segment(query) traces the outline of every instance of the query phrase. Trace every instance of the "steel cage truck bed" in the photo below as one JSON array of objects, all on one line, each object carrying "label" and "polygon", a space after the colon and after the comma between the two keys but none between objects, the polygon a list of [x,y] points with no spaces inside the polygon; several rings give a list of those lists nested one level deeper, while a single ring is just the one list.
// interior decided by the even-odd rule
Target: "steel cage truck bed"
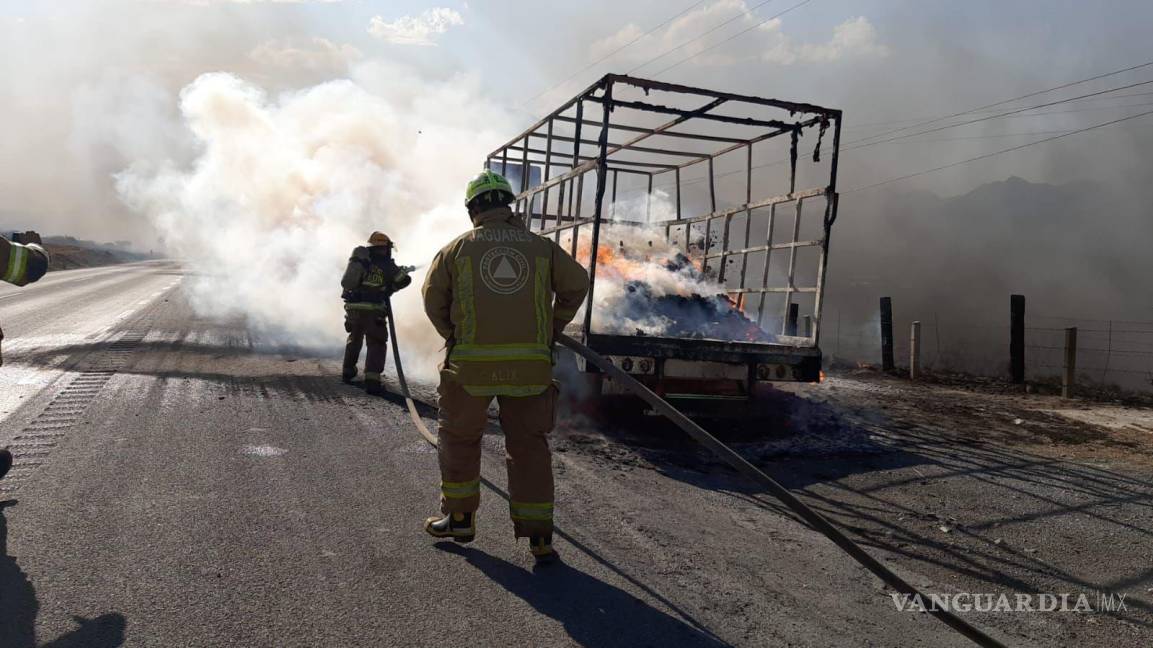
[{"label": "steel cage truck bed", "polygon": [[[737,402],[751,402],[759,384],[774,381],[818,381],[821,368],[820,325],[830,231],[837,214],[836,177],[842,115],[840,110],[609,74],[488,156],[488,167],[505,175],[519,193],[513,208],[535,232],[553,239],[587,268],[592,282],[586,304],[566,331],[663,396],[738,414]],[[694,286],[715,286],[714,294],[657,294],[645,279],[655,270]],[[619,391],[596,370],[577,361],[577,369],[588,376],[599,394]],[[630,329],[632,315],[668,324],[663,330]]]}]

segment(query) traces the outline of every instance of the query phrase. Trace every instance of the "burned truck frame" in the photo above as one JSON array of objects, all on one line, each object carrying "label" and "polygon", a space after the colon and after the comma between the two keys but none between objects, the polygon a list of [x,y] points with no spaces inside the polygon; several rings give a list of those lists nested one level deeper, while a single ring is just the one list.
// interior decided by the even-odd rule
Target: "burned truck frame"
[{"label": "burned truck frame", "polygon": [[[819,380],[821,313],[830,231],[837,214],[836,178],[842,116],[840,110],[609,74],[488,156],[487,165],[509,178],[518,194],[514,207],[533,230],[556,241],[587,268],[592,283],[583,311],[567,331],[666,397],[748,401],[759,382]],[[771,340],[712,339],[696,335],[673,337],[598,331],[597,277],[613,226],[658,228],[685,253],[697,271],[723,286],[726,297],[746,318],[771,336]],[[597,382],[606,394],[613,391],[610,381]],[[581,371],[596,376],[596,367],[579,365]],[[824,143],[831,129],[831,145]]]}]

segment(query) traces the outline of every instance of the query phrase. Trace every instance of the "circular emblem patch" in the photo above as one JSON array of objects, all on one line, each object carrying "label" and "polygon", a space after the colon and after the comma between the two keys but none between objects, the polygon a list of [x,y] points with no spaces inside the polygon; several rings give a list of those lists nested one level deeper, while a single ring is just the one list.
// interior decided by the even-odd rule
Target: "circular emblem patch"
[{"label": "circular emblem patch", "polygon": [[529,274],[529,265],[525,256],[518,250],[507,247],[495,247],[486,252],[482,257],[480,263],[480,276],[485,286],[493,292],[506,295],[517,292],[526,285]]}]

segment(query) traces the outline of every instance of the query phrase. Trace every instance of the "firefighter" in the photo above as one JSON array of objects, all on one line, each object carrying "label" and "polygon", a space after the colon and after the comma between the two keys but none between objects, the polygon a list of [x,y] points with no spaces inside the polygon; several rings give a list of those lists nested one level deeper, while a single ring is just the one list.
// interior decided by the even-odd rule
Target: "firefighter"
[{"label": "firefighter", "polygon": [[424,529],[433,536],[467,543],[475,538],[475,513],[478,509],[481,445],[487,410],[494,396],[500,405],[500,423],[505,433],[510,506],[515,537],[529,537],[531,553],[542,563],[557,558],[552,546],[553,514],[553,479],[547,435],[554,426],[558,388],[552,377],[552,345],[561,331],[574,317],[589,288],[587,271],[554,242],[530,232],[508,206],[515,199],[509,182],[498,174],[485,170],[467,186],[465,203],[474,228],[443,248],[432,261],[423,289],[425,311],[440,335],[446,340],[446,361],[442,367],[439,388],[439,461],[441,472],[441,516],[427,518]]},{"label": "firefighter", "polygon": [[354,249],[342,279],[343,297],[345,304],[345,328],[348,334],[343,363],[342,379],[349,384],[357,374],[357,364],[362,346],[367,342],[364,378],[365,391],[371,395],[383,395],[381,379],[387,353],[388,331],[386,317],[390,316],[386,300],[393,293],[411,284],[409,269],[397,266],[392,257],[393,244],[390,238],[378,230],[370,235],[367,247],[361,246]]},{"label": "firefighter", "polygon": [[[0,236],[0,280],[18,286],[22,286],[37,281],[47,272],[49,260],[48,252],[42,247],[40,236],[33,231],[13,236],[12,242]],[[10,470],[14,459],[8,448],[0,448],[0,479]],[[0,329],[0,345],[4,337],[2,329]],[[2,349],[0,350],[0,367],[3,363]]]}]

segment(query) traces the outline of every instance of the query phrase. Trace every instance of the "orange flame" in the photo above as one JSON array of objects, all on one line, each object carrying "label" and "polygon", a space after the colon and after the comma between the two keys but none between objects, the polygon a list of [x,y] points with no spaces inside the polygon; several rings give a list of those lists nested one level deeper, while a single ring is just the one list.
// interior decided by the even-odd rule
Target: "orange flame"
[{"label": "orange flame", "polygon": [[[598,248],[596,257],[598,278],[608,278],[622,283],[637,280],[643,280],[652,270],[654,264],[662,266],[672,259],[659,258],[655,259],[649,254],[635,254],[612,242],[601,242]],[[583,264],[587,263],[592,243],[588,237],[582,235],[578,241],[576,259]],[[692,297],[692,293],[686,289],[678,289],[678,294],[683,297]],[[696,260],[689,259],[693,266],[699,268]]]},{"label": "orange flame", "polygon": [[[653,249],[652,244],[626,247],[621,240],[611,236],[600,239],[596,253],[597,279],[624,285],[630,282],[647,282],[660,277],[662,291],[673,291],[680,297],[690,299],[702,299],[723,298],[745,317],[747,326],[741,328],[735,319],[728,324],[735,328],[727,333],[731,339],[752,342],[764,341],[765,334],[756,323],[747,317],[745,309],[748,305],[747,295],[741,292],[726,294],[724,287],[718,284],[713,288],[702,272],[703,259],[694,259],[685,254],[675,245]],[[591,254],[591,236],[583,234],[578,237],[575,259],[587,267]],[[664,272],[686,272],[685,280],[665,281]],[[562,248],[571,245],[571,238],[562,242]],[[697,270],[695,274],[689,271],[688,264]],[[698,294],[693,291],[702,289],[708,294]]]}]

